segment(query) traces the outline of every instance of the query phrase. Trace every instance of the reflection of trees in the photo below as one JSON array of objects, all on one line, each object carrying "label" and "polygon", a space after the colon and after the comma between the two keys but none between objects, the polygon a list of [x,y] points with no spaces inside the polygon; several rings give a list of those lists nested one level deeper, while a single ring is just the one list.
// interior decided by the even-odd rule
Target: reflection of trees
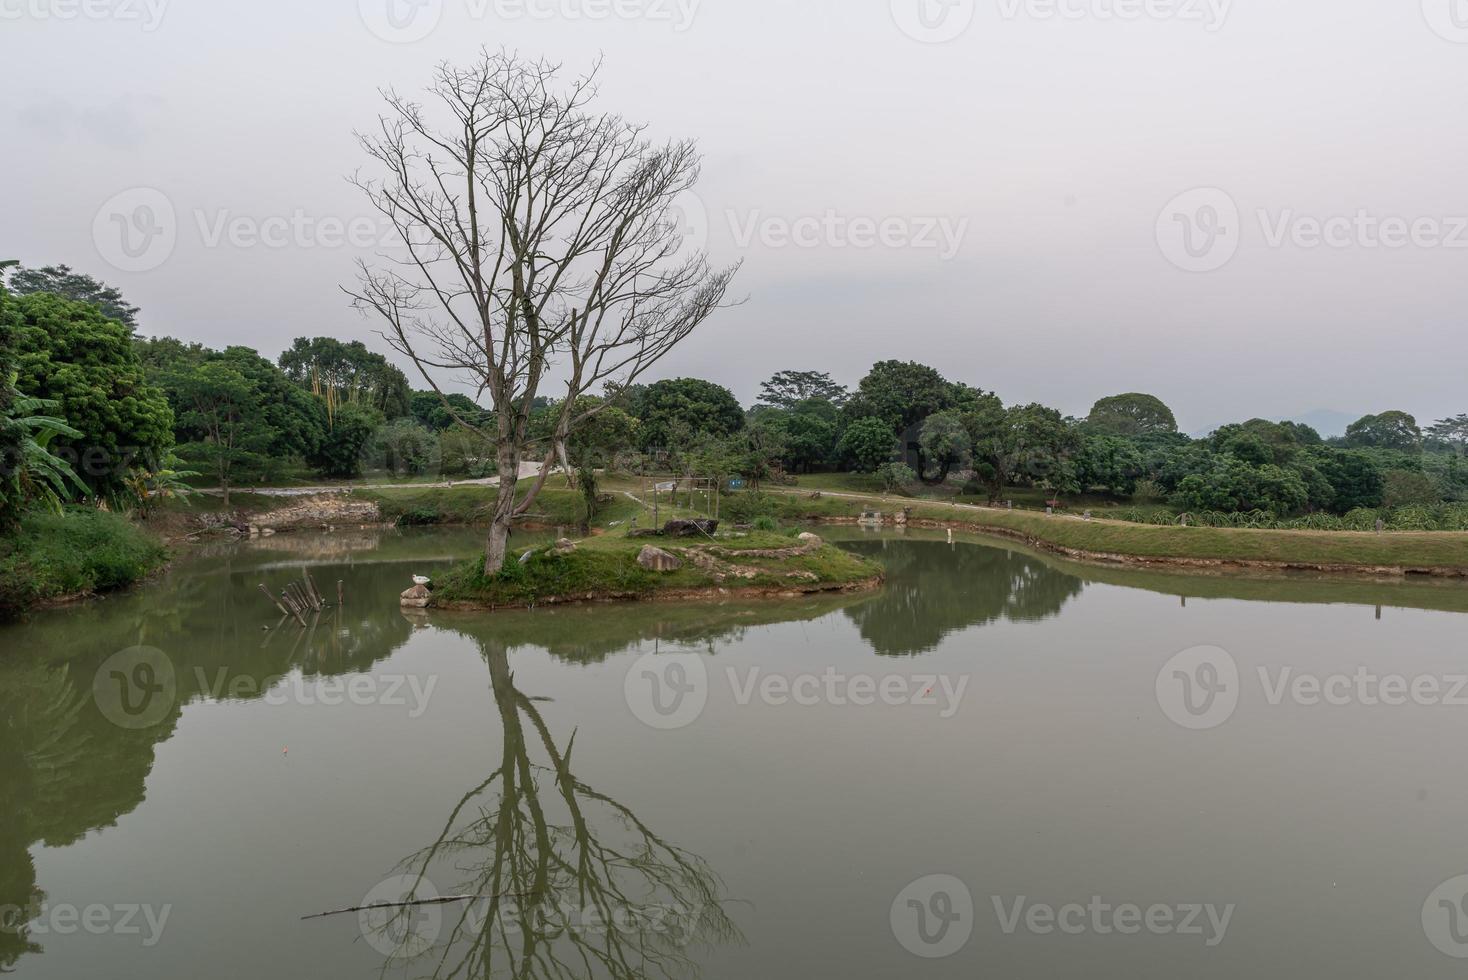
[{"label": "reflection of trees", "polygon": [[[348,608],[326,611],[312,629],[261,630],[276,620],[257,588],[262,579],[273,584],[300,574],[298,568],[259,567],[260,558],[279,560],[280,555],[263,555],[253,560],[215,558],[204,565],[186,562],[169,575],[139,591],[53,613],[0,630],[0,836],[0,970],[9,969],[24,953],[38,951],[24,934],[26,912],[40,897],[29,849],[37,843],[65,847],[95,829],[111,826],[142,804],[156,746],[171,737],[185,704],[221,691],[226,696],[260,697],[273,681],[299,668],[308,677],[368,670],[406,641],[412,627],[398,612],[397,595],[408,583],[409,570],[402,563],[357,565],[316,571],[317,576],[348,580]],[[92,679],[103,662],[117,651],[139,645],[157,647],[170,657],[179,693],[167,716],[153,726],[135,730],[119,728],[104,717],[92,699]],[[239,689],[230,683],[243,676],[251,682]]]},{"label": "reflection of trees", "polygon": [[470,897],[440,944],[424,954],[405,947],[405,954],[433,958],[435,978],[506,976],[515,978],[607,976],[630,979],[695,975],[699,970],[690,950],[696,946],[741,941],[740,932],[724,912],[720,881],[703,859],[662,839],[626,806],[577,777],[571,763],[575,734],[558,746],[533,698],[516,688],[503,643],[482,642],[504,736],[498,767],[458,802],[437,841],[403,863],[417,882],[400,917],[410,916],[429,875],[448,865],[467,877],[459,891]]},{"label": "reflection of trees", "polygon": [[993,547],[962,544],[953,547],[943,542],[886,538],[843,542],[843,546],[880,561],[886,567],[887,585],[879,594],[844,610],[877,653],[885,655],[912,655],[932,650],[949,632],[1002,619],[1013,621],[1036,621],[1057,615],[1066,602],[1083,591],[1083,581],[1052,568],[1037,558]]}]

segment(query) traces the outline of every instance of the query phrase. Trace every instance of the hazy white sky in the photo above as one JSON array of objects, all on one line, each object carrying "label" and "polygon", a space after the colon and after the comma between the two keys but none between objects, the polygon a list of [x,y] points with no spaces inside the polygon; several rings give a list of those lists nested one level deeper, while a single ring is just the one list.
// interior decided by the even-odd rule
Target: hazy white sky
[{"label": "hazy white sky", "polygon": [[[713,258],[746,260],[736,290],[749,301],[714,318],[660,373],[707,376],[751,401],[761,379],[778,368],[820,368],[851,384],[878,358],[918,359],[1011,401],[1042,401],[1080,415],[1102,394],[1145,389],[1169,401],[1188,431],[1250,416],[1409,409],[1423,421],[1466,410],[1468,160],[1468,1],[1456,0],[294,0],[0,0],[0,116],[5,132],[2,251],[31,265],[65,262],[119,285],[143,310],[143,332],[278,353],[296,335],[331,334],[386,349],[338,291],[367,242],[342,242],[342,226],[369,213],[345,177],[365,161],[351,134],[376,119],[379,86],[421,90],[437,61],[470,59],[480,45],[505,46],[581,69],[603,54],[602,107],[650,122],[658,136],[698,138],[707,158],[699,193]],[[152,214],[157,232],[138,256],[123,251],[121,233]]]}]

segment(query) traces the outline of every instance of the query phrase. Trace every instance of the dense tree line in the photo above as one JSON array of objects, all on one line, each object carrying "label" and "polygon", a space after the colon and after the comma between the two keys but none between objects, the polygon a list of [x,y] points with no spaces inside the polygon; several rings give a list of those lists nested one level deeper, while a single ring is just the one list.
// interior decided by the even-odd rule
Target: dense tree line
[{"label": "dense tree line", "polygon": [[[1423,428],[1405,411],[1363,416],[1341,438],[1325,439],[1305,424],[1254,419],[1221,427],[1200,440],[1181,434],[1170,408],[1151,394],[1127,393],[1100,398],[1085,419],[1036,403],[1006,404],[996,393],[947,377],[931,365],[880,361],[850,391],[819,370],[779,370],[761,386],[759,402],[746,410],[730,390],[707,380],[677,377],[580,396],[570,410],[541,395],[531,406],[528,431],[545,456],[586,481],[598,470],[687,474],[759,484],[822,470],[872,474],[891,490],[934,486],[997,503],[1015,488],[1031,488],[1059,501],[1081,493],[1167,506],[1178,512],[1259,513],[1281,518],[1468,501],[1468,414]],[[40,270],[12,270],[0,294],[0,524],[27,505],[91,499],[141,506],[189,476],[229,489],[303,473],[345,479],[365,472],[474,478],[495,473],[494,416],[467,394],[414,390],[404,373],[366,345],[326,337],[300,338],[274,360],[242,345],[217,350],[164,337],[145,339],[135,334],[138,311],[113,288],[62,266]],[[567,416],[586,420],[568,433],[560,423]]]}]

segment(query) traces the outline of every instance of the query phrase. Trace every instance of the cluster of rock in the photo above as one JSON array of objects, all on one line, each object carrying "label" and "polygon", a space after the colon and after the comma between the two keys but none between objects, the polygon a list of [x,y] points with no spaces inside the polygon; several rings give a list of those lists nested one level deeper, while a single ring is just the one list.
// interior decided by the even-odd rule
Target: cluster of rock
[{"label": "cluster of rock", "polygon": [[[708,573],[715,582],[722,582],[730,578],[751,580],[771,573],[768,569],[739,564],[729,559],[742,558],[788,559],[808,554],[822,547],[824,543],[819,536],[806,532],[799,536],[799,545],[781,549],[755,549],[735,550],[709,545],[684,548],[684,559],[664,549],[649,545],[642,547],[637,559],[639,566],[652,571],[669,572],[682,568],[686,560]],[[809,571],[797,570],[786,573],[785,577],[805,581],[819,581],[819,576]]]},{"label": "cluster of rock", "polygon": [[628,537],[636,538],[643,537],[671,537],[675,538],[692,537],[712,537],[721,523],[717,519],[697,519],[695,520],[671,520],[666,522],[661,529],[635,529],[628,532]]}]

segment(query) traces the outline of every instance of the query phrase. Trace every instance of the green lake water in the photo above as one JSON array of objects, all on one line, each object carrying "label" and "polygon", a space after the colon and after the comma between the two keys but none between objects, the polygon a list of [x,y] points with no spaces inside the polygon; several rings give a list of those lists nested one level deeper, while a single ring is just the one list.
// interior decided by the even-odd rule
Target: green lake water
[{"label": "green lake water", "polygon": [[[401,612],[397,592],[477,550],[477,534],[433,531],[295,535],[204,547],[140,590],[0,627],[0,966],[30,978],[711,977],[1449,977],[1463,974],[1468,941],[1468,767],[1456,755],[1468,742],[1468,585],[1446,583],[1187,576],[1069,564],[984,539],[826,529],[827,537],[885,562],[889,583],[871,594],[750,603],[601,606],[483,614]],[[304,628],[285,623],[258,590],[298,580],[304,568],[333,601],[339,580],[347,601]]]}]

